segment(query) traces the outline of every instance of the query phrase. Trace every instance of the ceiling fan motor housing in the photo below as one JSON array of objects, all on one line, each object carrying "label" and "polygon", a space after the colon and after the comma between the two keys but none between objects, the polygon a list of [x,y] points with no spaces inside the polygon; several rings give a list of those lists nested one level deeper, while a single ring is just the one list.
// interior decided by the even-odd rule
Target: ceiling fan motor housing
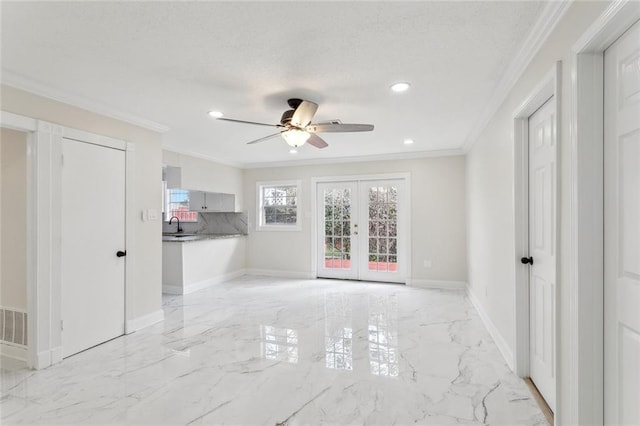
[{"label": "ceiling fan motor housing", "polygon": [[291,109],[293,110],[287,110],[282,114],[281,121],[280,121],[282,125],[288,125],[291,121],[293,115],[295,111],[295,110]]}]

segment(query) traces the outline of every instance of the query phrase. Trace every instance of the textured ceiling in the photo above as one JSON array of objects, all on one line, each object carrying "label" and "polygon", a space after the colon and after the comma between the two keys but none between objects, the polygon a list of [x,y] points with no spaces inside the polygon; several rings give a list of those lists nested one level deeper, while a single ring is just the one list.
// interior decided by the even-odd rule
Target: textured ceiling
[{"label": "textured ceiling", "polygon": [[[459,149],[464,143],[515,53],[545,5],[541,2],[129,2],[1,2],[3,81],[38,87],[167,126],[165,147],[242,165],[296,160],[348,157]],[[280,138],[248,147],[245,142],[274,132],[268,128],[215,121],[206,114],[208,110],[222,110],[226,117],[277,124],[289,97],[299,97],[320,103],[315,121],[339,119],[347,123],[374,123],[373,133],[322,134],[330,146],[322,151],[306,145],[295,155],[288,154],[288,145]],[[391,93],[389,85],[396,81],[410,81],[411,90],[401,94]],[[409,146],[403,144],[405,137],[416,141]]]}]

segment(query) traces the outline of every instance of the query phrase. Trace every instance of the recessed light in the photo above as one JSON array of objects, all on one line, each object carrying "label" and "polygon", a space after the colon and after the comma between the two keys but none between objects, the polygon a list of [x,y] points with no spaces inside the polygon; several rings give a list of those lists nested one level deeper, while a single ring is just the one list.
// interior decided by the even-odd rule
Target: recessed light
[{"label": "recessed light", "polygon": [[211,117],[215,118],[219,118],[223,117],[224,114],[222,112],[216,111],[209,111],[208,113]]},{"label": "recessed light", "polygon": [[396,82],[398,83],[394,83],[391,87],[391,90],[394,92],[403,92],[408,90],[410,86],[410,83],[406,82]]},{"label": "recessed light", "polygon": [[402,142],[406,145],[410,145],[414,143],[414,140],[412,139],[406,139]]},{"label": "recessed light", "polygon": [[296,154],[298,153],[297,149],[292,149],[288,151],[290,152],[288,153],[292,154]]}]

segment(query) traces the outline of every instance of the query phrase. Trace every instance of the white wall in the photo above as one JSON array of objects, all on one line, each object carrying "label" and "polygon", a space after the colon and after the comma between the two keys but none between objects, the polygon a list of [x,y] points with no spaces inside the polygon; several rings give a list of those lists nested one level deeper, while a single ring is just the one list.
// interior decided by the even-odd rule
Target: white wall
[{"label": "white wall", "polygon": [[[452,156],[409,160],[363,162],[323,165],[266,168],[245,170],[244,183],[245,204],[249,214],[250,232],[247,243],[247,269],[294,272],[300,275],[312,274],[311,179],[315,177],[362,175],[407,172],[411,174],[412,260],[412,280],[422,280],[467,282],[466,261],[465,186],[465,158],[461,156]],[[302,193],[298,201],[302,211],[302,230],[298,232],[255,231],[256,207],[256,181],[294,180],[302,180]],[[425,259],[432,260],[432,267],[426,270],[422,264]]]},{"label": "white wall", "polygon": [[0,133],[0,225],[1,232],[0,265],[0,307],[7,308],[12,308],[23,311],[27,311],[26,258],[26,208],[27,170],[26,166],[27,150],[27,133],[1,128]]},{"label": "white wall", "polygon": [[559,59],[563,62],[561,100],[559,107],[561,124],[558,132],[560,148],[559,171],[560,195],[559,253],[560,273],[557,284],[560,291],[559,307],[560,313],[560,356],[557,361],[560,386],[558,398],[561,408],[568,391],[568,337],[570,308],[568,295],[569,269],[566,261],[569,254],[569,146],[569,133],[571,70],[571,47],[588,27],[608,6],[609,2],[574,2],[562,20],[530,64],[479,137],[467,157],[467,179],[469,286],[507,344],[514,350],[514,292],[515,268],[520,267],[514,245],[514,211],[513,188],[514,180],[513,157],[513,114]]},{"label": "white wall", "polygon": [[182,188],[185,189],[234,194],[236,195],[236,211],[242,211],[244,206],[243,195],[243,170],[238,168],[214,162],[204,159],[165,150],[163,150],[163,163],[170,166],[181,167],[182,171]]},{"label": "white wall", "polygon": [[[161,134],[56,101],[3,85],[2,90],[2,110],[78,129],[135,143],[136,169],[133,177],[135,184],[135,203],[132,207],[135,212],[150,209],[161,211],[162,138]],[[134,283],[127,283],[134,288],[133,300],[128,301],[129,308],[128,317],[132,319],[155,313],[161,308],[161,220],[142,222],[141,215],[136,215],[137,220],[134,227],[135,251],[135,260]]]}]

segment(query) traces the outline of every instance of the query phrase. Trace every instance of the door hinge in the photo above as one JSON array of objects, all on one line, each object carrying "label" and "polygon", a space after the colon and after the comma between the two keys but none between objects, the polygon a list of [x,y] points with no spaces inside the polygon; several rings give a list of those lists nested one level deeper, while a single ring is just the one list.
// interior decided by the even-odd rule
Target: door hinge
[{"label": "door hinge", "polygon": [[64,155],[61,154],[60,159],[60,165],[63,166],[64,166]]},{"label": "door hinge", "polygon": [[60,329],[63,330],[64,330],[64,322],[62,319],[60,322]]}]

